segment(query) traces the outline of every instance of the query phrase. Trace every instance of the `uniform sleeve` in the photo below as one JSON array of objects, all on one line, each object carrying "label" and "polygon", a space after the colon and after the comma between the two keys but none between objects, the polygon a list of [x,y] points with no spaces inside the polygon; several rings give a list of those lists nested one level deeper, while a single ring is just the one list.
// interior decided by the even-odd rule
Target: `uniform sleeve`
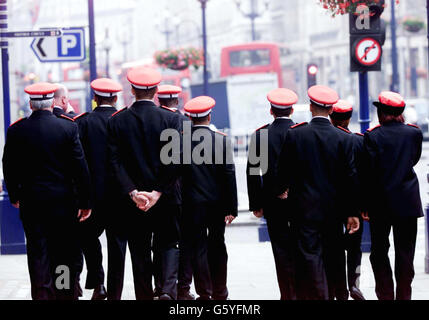
[{"label": "uniform sleeve", "polygon": [[292,183],[292,176],[291,170],[296,167],[293,163],[293,159],[292,155],[296,152],[293,140],[293,131],[290,129],[286,135],[285,141],[282,147],[277,164],[276,175],[276,186],[275,195],[278,196],[282,194],[287,190],[288,190]]},{"label": "uniform sleeve", "polygon": [[359,216],[360,203],[359,198],[359,181],[358,177],[356,164],[355,143],[356,141],[353,135],[345,135],[343,140],[344,162],[344,172],[345,186],[348,187],[341,190],[343,194],[341,198],[343,202],[342,208],[349,208],[352,209],[345,212],[346,217],[354,217]]},{"label": "uniform sleeve", "polygon": [[258,134],[256,131],[251,138],[247,163],[246,170],[247,183],[247,187],[249,203],[249,211],[257,211],[263,208],[263,203],[263,193],[262,195],[263,185],[262,178],[260,172],[260,167],[259,163],[252,163],[257,161],[252,161],[251,157],[254,156],[255,158],[259,155],[256,153],[260,152]]},{"label": "uniform sleeve", "polygon": [[73,125],[73,129],[71,131],[71,151],[72,153],[70,158],[71,160],[73,176],[77,191],[78,205],[79,209],[91,209],[91,187],[90,176],[88,166],[85,158],[83,149],[79,137],[78,129],[76,125]]},{"label": "uniform sleeve", "polygon": [[[176,142],[180,145],[177,149],[173,148],[172,160],[173,159],[177,160],[177,163],[163,164],[161,160],[161,166],[159,172],[159,177],[157,185],[155,187],[155,191],[164,192],[174,184],[180,176],[182,171],[181,161],[182,157],[183,147],[183,135],[181,134],[183,130],[183,122],[181,117],[176,114],[172,114],[169,124],[169,129],[173,129],[178,133],[177,138],[180,139]],[[161,143],[161,148],[158,153],[161,155],[161,150],[169,142],[165,141],[164,143]]]},{"label": "uniform sleeve", "polygon": [[119,144],[117,134],[115,130],[113,125],[112,120],[109,120],[107,128],[108,130],[108,141],[109,161],[112,168],[115,179],[119,184],[120,188],[124,194],[128,195],[132,191],[137,189],[134,183],[131,179],[123,166],[119,149]]},{"label": "uniform sleeve", "polygon": [[230,140],[226,137],[224,138],[225,152],[225,163],[223,167],[223,171],[225,179],[225,202],[226,200],[225,207],[226,211],[224,216],[231,215],[235,217],[239,214],[238,213],[237,186],[236,181],[235,164],[234,163],[232,145]]},{"label": "uniform sleeve", "polygon": [[[361,170],[362,170],[360,174],[362,183],[365,181],[371,181],[371,177],[375,171],[376,162],[377,158],[377,147],[373,141],[368,133],[365,133],[361,157],[361,163],[362,161]],[[369,186],[365,188],[361,187],[362,194],[363,196],[361,200],[361,207],[362,211],[367,212],[369,208],[372,194],[372,185],[367,185]]]},{"label": "uniform sleeve", "polygon": [[418,163],[421,157],[422,152],[423,136],[422,132],[419,128],[418,133],[416,139],[417,147],[417,151],[414,160],[414,167]]},{"label": "uniform sleeve", "polygon": [[20,177],[20,164],[19,145],[17,139],[13,133],[9,128],[7,135],[2,162],[3,162],[3,173],[6,186],[9,196],[11,204],[16,204],[20,199],[20,188],[21,184]]}]

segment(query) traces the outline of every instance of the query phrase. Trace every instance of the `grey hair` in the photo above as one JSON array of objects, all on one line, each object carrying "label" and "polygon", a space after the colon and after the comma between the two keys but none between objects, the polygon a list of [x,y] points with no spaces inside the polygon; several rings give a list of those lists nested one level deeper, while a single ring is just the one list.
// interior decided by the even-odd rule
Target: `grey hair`
[{"label": "grey hair", "polygon": [[53,99],[48,99],[50,100],[31,100],[30,103],[32,108],[38,110],[43,109],[47,109],[52,107],[53,105]]}]

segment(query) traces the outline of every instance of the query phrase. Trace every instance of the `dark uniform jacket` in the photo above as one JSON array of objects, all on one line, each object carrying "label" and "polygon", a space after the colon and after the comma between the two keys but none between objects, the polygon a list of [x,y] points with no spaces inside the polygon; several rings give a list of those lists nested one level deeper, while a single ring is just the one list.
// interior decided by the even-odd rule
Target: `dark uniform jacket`
[{"label": "dark uniform jacket", "polygon": [[337,207],[355,205],[355,196],[357,180],[351,140],[347,133],[333,126],[328,119],[318,117],[313,119],[309,124],[302,124],[294,126],[289,130],[279,159],[278,174],[278,196],[289,188],[289,198],[297,214],[296,218],[306,221],[323,221],[344,219],[344,212],[338,212]]},{"label": "dark uniform jacket", "polygon": [[[182,173],[183,187],[183,197],[184,205],[203,204],[210,204],[216,207],[220,212],[218,213],[228,216],[228,215],[237,216],[237,191],[235,169],[231,147],[226,136],[222,133],[213,131],[207,126],[193,126],[192,133],[196,139],[195,131],[200,138],[196,141],[192,141],[191,154],[198,154],[204,159],[204,163],[195,162],[196,158],[192,157],[190,165],[184,158]],[[207,154],[206,151],[211,152],[211,156]],[[185,137],[186,140],[191,137]]]},{"label": "dark uniform jacket", "polygon": [[108,156],[107,125],[108,121],[117,110],[113,107],[109,106],[99,106],[90,113],[85,113],[75,118],[75,121],[78,125],[80,138],[85,154],[91,176],[92,186],[92,197],[96,206],[108,203],[109,197],[112,196],[111,173]]},{"label": "dark uniform jacket", "polygon": [[10,199],[12,203],[21,202],[48,204],[57,203],[69,204],[74,203],[77,196],[77,207],[81,209],[90,209],[90,180],[88,168],[80,141],[76,124],[71,120],[57,118],[50,111],[40,110],[34,112],[28,119],[24,119],[11,126],[8,130],[3,159],[3,166],[4,176]]},{"label": "dark uniform jacket", "polygon": [[72,118],[76,116],[78,115],[74,112],[70,112],[68,113],[64,112],[62,108],[58,108],[56,107],[54,108],[53,109],[53,114],[58,117],[65,116],[70,117],[68,118]]},{"label": "dark uniform jacket", "polygon": [[249,211],[256,211],[263,208],[265,216],[269,215],[272,208],[281,203],[285,204],[286,201],[278,199],[276,193],[276,175],[277,165],[282,147],[284,143],[289,128],[295,124],[291,119],[286,119],[278,118],[272,123],[264,126],[256,131],[252,136],[251,142],[249,147],[250,153],[262,159],[264,148],[261,144],[261,130],[268,130],[268,143],[266,159],[268,162],[268,167],[266,171],[262,176],[258,175],[250,174],[250,168],[256,169],[261,168],[261,164],[256,163],[251,163],[248,158],[246,171],[249,201]]},{"label": "dark uniform jacket", "polygon": [[[179,115],[164,108],[157,107],[152,101],[138,101],[128,108],[121,110],[108,121],[108,139],[110,159],[110,164],[122,194],[126,195],[133,190],[146,191],[150,192],[154,190],[164,193],[159,201],[170,204],[181,204],[181,193],[178,179],[181,169],[175,164],[166,165],[161,162],[161,151],[168,142],[161,141],[161,133],[167,129],[174,129],[180,139],[182,128]],[[179,140],[179,146],[172,150],[178,154],[171,155],[180,162],[181,144]]]},{"label": "dark uniform jacket", "polygon": [[382,215],[387,215],[390,217],[419,217],[423,216],[418,180],[413,168],[418,162],[421,156],[423,136],[420,129],[412,125],[407,125],[400,123],[389,123],[373,128],[366,132],[364,139],[364,147],[363,154],[364,158],[366,186],[368,203],[367,208],[371,216]]}]

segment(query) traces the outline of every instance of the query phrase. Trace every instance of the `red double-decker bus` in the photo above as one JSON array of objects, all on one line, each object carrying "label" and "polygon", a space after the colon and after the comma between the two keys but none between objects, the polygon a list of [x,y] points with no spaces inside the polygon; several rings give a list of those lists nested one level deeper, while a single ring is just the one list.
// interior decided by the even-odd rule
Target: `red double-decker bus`
[{"label": "red double-decker bus", "polygon": [[262,74],[273,73],[277,75],[278,83],[278,87],[287,87],[294,90],[296,86],[295,79],[295,75],[292,69],[287,67],[287,59],[288,49],[284,46],[275,43],[253,42],[254,43],[249,43],[224,47],[221,53],[221,77],[228,77],[236,75],[251,74]]}]

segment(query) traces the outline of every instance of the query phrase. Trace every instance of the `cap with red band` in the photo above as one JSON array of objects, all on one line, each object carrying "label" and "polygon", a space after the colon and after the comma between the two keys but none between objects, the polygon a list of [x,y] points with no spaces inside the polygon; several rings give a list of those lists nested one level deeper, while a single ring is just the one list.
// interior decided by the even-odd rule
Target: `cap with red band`
[{"label": "cap with red band", "polygon": [[384,112],[391,114],[397,115],[401,114],[404,110],[406,105],[405,101],[401,95],[397,93],[389,91],[385,91],[380,93],[379,97],[379,101],[373,103],[377,108],[381,108]]},{"label": "cap with red band", "polygon": [[291,90],[284,88],[280,88],[270,91],[267,97],[268,100],[271,104],[271,106],[280,109],[287,109],[292,107],[293,105],[297,103],[298,99],[298,97],[296,93]]},{"label": "cap with red band", "polygon": [[158,89],[158,98],[170,99],[171,98],[178,98],[180,93],[182,92],[182,89],[180,87],[171,85],[160,85]]},{"label": "cap with red band", "polygon": [[187,102],[185,106],[185,111],[190,117],[199,118],[204,117],[210,114],[212,109],[216,104],[216,102],[213,98],[206,96],[199,96]]},{"label": "cap with red band", "polygon": [[29,94],[31,100],[48,100],[53,98],[54,96],[55,91],[58,89],[58,85],[49,83],[45,83],[43,82],[41,83],[36,83],[26,87],[24,91],[28,94]]},{"label": "cap with red band", "polygon": [[339,97],[336,91],[328,87],[321,85],[317,85],[310,88],[309,87],[308,94],[311,102],[315,105],[320,107],[329,108],[333,107],[333,105],[337,103],[339,99]]},{"label": "cap with red band", "polygon": [[116,96],[121,90],[122,92],[122,86],[118,83],[110,79],[106,78],[101,78],[95,80],[91,82],[91,87],[96,95],[104,97],[111,97]]},{"label": "cap with red band", "polygon": [[134,88],[148,90],[154,88],[158,86],[162,79],[162,74],[155,69],[147,67],[138,67],[130,70],[127,75],[128,80]]},{"label": "cap with red band", "polygon": [[339,100],[333,107],[333,112],[338,113],[344,113],[351,112],[353,111],[353,107],[351,103],[345,100]]}]

